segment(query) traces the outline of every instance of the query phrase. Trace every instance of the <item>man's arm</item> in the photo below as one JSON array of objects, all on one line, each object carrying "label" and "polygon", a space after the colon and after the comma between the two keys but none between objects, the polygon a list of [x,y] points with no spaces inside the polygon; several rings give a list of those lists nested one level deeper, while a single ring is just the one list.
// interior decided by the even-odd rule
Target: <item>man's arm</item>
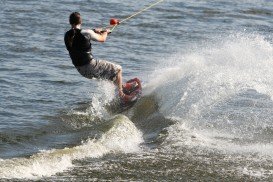
[{"label": "man's arm", "polygon": [[92,40],[100,42],[105,42],[107,38],[108,34],[110,31],[111,30],[107,29],[104,31],[99,30],[99,29],[94,31],[94,30],[87,29],[86,32],[90,35]]}]

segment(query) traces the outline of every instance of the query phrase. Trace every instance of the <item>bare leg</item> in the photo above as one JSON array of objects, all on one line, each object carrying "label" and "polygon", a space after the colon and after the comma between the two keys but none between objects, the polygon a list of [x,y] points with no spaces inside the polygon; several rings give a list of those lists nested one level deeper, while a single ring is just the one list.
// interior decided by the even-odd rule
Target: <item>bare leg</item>
[{"label": "bare leg", "polygon": [[116,85],[118,86],[119,94],[120,97],[123,97],[124,95],[122,87],[122,70],[121,68],[117,74],[116,79]]}]

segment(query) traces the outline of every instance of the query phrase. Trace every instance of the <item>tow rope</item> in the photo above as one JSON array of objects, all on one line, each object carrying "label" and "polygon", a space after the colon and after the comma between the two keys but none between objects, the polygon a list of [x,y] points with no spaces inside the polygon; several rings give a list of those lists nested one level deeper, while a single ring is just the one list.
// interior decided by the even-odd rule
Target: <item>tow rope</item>
[{"label": "tow rope", "polygon": [[160,0],[158,1],[157,1],[142,9],[135,13],[120,21],[119,20],[115,18],[111,18],[110,21],[110,26],[113,27],[109,30],[111,30],[111,33],[116,27],[118,25],[138,15],[139,14],[140,14],[145,11],[160,3],[164,1],[165,0]]}]

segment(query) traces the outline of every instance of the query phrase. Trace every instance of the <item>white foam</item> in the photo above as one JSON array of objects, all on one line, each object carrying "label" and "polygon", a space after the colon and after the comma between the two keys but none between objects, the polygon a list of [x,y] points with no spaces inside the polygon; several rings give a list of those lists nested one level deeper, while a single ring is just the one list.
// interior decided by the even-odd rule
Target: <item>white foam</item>
[{"label": "white foam", "polygon": [[238,143],[234,142],[237,136],[233,134],[220,132],[216,130],[206,130],[208,129],[201,130],[193,128],[187,124],[189,122],[181,122],[176,124],[169,127],[168,130],[169,134],[165,140],[162,145],[162,150],[172,151],[180,147],[185,147],[191,149],[195,149],[199,148],[201,151],[204,150],[213,152],[216,151],[226,155],[241,154],[246,156],[250,155],[252,161],[258,160],[256,162],[260,163],[261,161],[265,161],[272,160],[273,154],[273,143],[242,143],[238,142]]},{"label": "white foam", "polygon": [[108,121],[111,123],[110,129],[103,134],[102,137],[96,140],[90,140],[83,144],[72,148],[56,149],[51,150],[47,151],[43,151],[28,158],[18,158],[3,160],[1,160],[0,167],[0,178],[19,178],[38,179],[41,177],[50,176],[68,169],[73,167],[73,160],[77,159],[90,158],[97,158],[102,156],[110,152],[135,152],[140,151],[139,144],[143,142],[142,134],[126,116],[122,115],[118,115],[112,121]]},{"label": "white foam", "polygon": [[247,167],[243,167],[245,168],[239,168],[238,171],[239,171],[244,175],[246,175],[259,178],[263,177],[270,176],[273,174],[273,170],[263,169],[254,169]]},{"label": "white foam", "polygon": [[[157,95],[161,102],[160,107],[160,111],[165,117],[174,118],[180,118],[176,125],[169,127],[169,135],[166,141],[166,145],[196,145],[211,148],[217,148],[224,151],[243,152],[257,152],[261,154],[269,155],[273,156],[272,150],[273,144],[257,144],[241,146],[229,141],[216,140],[224,130],[231,138],[242,137],[241,133],[248,132],[245,128],[249,127],[249,123],[242,122],[238,124],[228,124],[229,120],[223,116],[220,120],[211,121],[215,119],[204,116],[210,114],[217,105],[233,97],[237,94],[250,89],[256,90],[259,93],[273,97],[273,45],[261,35],[237,34],[226,37],[223,37],[212,44],[208,43],[199,46],[195,49],[189,50],[187,54],[182,54],[178,53],[174,55],[167,60],[162,61],[165,65],[157,69],[150,77],[151,82],[147,84],[148,93],[152,93]],[[266,124],[272,125],[271,121],[258,121],[259,113],[258,114],[251,126],[256,129]],[[222,122],[223,129],[215,128],[212,130],[206,126],[214,123],[212,122]],[[244,110],[244,114],[249,115]],[[211,131],[216,131],[211,135]]]}]

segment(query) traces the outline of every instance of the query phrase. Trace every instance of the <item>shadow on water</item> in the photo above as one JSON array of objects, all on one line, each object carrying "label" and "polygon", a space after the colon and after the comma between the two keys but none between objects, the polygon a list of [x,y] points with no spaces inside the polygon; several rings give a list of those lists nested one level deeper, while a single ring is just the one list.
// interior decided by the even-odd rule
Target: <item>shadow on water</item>
[{"label": "shadow on water", "polygon": [[164,139],[167,135],[167,130],[164,129],[176,122],[166,118],[160,113],[159,108],[159,101],[157,97],[155,95],[151,94],[151,95],[144,96],[136,103],[128,108],[124,109],[121,108],[119,102],[117,101],[112,102],[111,104],[106,106],[107,110],[113,115],[120,113],[125,115],[134,123],[136,127],[140,129],[143,134],[143,136],[145,143],[148,147],[154,148],[164,141]]}]

